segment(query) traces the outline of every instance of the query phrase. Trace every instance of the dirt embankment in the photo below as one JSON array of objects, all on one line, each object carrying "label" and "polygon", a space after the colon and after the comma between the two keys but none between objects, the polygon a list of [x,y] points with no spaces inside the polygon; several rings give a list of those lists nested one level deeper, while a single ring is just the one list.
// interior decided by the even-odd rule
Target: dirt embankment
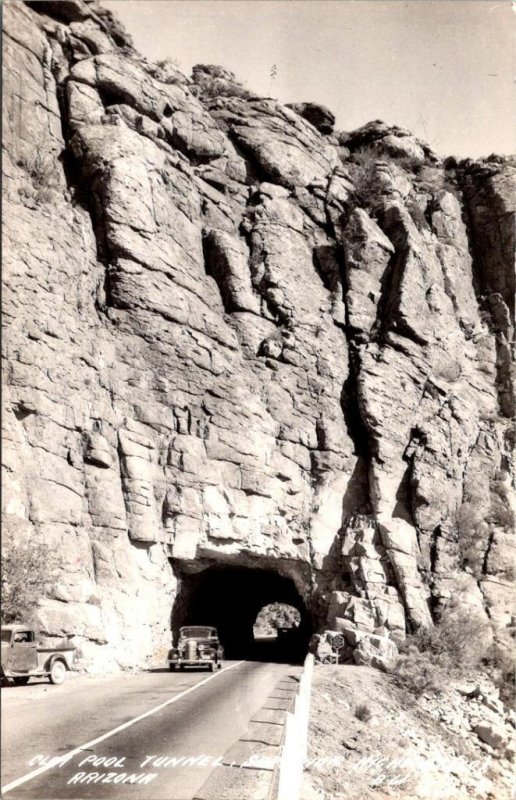
[{"label": "dirt embankment", "polygon": [[[308,754],[302,798],[308,800],[381,800],[388,798],[407,800],[460,800],[464,799],[505,800],[511,797],[513,747],[510,734],[514,724],[513,712],[507,713],[485,680],[449,684],[440,695],[424,694],[417,698],[396,684],[394,677],[366,667],[340,665],[336,666],[317,666],[314,672],[309,731]],[[482,741],[481,734],[492,743]]]}]

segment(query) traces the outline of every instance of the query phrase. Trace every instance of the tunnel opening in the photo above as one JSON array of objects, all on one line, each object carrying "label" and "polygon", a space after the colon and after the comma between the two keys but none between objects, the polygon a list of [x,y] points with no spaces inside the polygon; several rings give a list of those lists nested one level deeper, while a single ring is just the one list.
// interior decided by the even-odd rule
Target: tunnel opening
[{"label": "tunnel opening", "polygon": [[[179,629],[186,625],[211,625],[216,627],[227,659],[238,659],[276,661],[287,663],[300,663],[306,654],[312,630],[311,619],[304,602],[292,578],[284,576],[271,569],[244,567],[212,565],[194,572],[186,571],[177,563],[173,565],[179,586],[172,612],[172,624],[173,642],[177,643]],[[260,612],[272,604],[281,604],[291,607],[298,615],[298,624],[290,631],[286,631],[278,636],[255,636],[254,627]]]},{"label": "tunnel opening", "polygon": [[270,656],[267,660],[282,661],[291,661],[295,652],[296,659],[303,658],[306,653],[306,648],[300,638],[302,617],[300,612],[296,607],[283,603],[276,602],[263,607],[258,614],[253,627],[254,647],[255,653],[262,653],[263,657]]}]

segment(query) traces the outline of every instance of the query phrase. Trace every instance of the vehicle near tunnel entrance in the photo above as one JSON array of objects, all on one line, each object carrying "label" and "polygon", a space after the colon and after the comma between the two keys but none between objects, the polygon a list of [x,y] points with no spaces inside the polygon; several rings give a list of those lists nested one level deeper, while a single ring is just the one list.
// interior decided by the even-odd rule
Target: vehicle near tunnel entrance
[{"label": "vehicle near tunnel entrance", "polygon": [[[175,563],[176,573],[180,586],[172,611],[172,628],[176,637],[184,626],[212,625],[217,630],[226,658],[300,663],[306,654],[312,631],[312,620],[305,604],[306,594],[302,584],[298,587],[294,579],[273,569],[255,567],[224,566],[208,562],[192,564]],[[277,636],[264,642],[264,637],[255,637],[253,628],[259,614],[264,607],[281,604],[290,607],[298,622],[295,636],[285,638],[280,642]]]},{"label": "vehicle near tunnel entrance", "polygon": [[187,666],[207,666],[213,671],[221,669],[224,652],[219,639],[217,631],[214,627],[204,626],[185,626],[180,629],[177,647],[173,647],[169,652],[168,661],[170,670],[183,669]]}]

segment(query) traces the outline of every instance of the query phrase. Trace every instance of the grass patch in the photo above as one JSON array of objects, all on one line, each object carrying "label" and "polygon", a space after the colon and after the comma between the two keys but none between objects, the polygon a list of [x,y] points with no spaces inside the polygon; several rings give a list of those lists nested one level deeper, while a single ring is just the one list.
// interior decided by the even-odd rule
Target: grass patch
[{"label": "grass patch", "polygon": [[368,722],[372,717],[372,712],[370,708],[367,703],[360,703],[355,707],[354,714],[357,719],[363,722]]}]

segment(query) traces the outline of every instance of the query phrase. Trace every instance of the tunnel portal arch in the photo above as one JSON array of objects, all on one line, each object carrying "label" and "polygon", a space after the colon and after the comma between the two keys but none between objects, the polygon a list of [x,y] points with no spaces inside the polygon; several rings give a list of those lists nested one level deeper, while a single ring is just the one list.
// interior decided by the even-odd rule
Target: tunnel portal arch
[{"label": "tunnel portal arch", "polygon": [[179,582],[179,590],[172,610],[172,629],[174,640],[177,640],[179,628],[184,625],[212,625],[216,627],[228,658],[252,658],[254,645],[253,627],[260,609],[272,603],[285,603],[299,610],[301,620],[295,649],[296,653],[306,653],[312,628],[310,615],[292,578],[281,575],[273,569],[216,565],[194,572],[183,572],[178,564],[174,566]]}]

